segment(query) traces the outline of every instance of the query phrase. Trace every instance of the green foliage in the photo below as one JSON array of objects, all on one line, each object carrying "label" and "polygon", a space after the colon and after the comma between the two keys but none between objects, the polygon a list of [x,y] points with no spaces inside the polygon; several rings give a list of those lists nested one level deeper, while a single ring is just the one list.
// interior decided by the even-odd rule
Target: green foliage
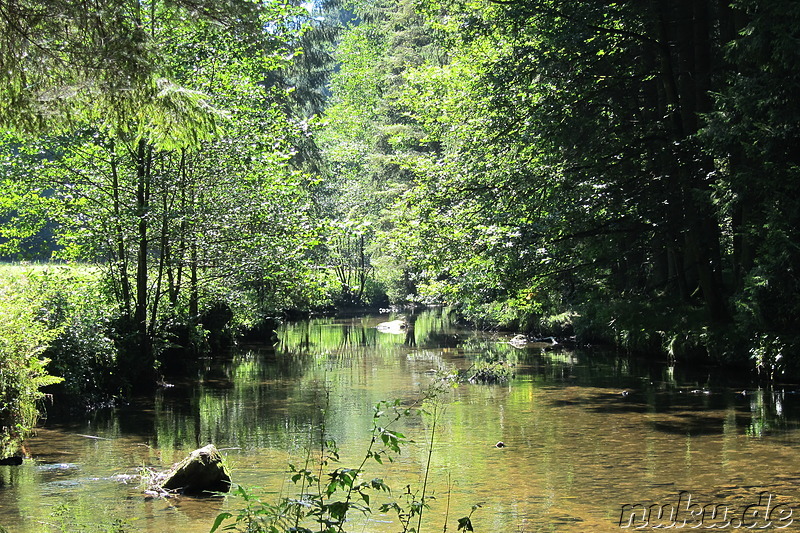
[{"label": "green foliage", "polygon": [[89,405],[104,401],[120,392],[121,383],[117,375],[117,348],[114,342],[113,325],[118,313],[105,288],[102,276],[98,269],[85,266],[54,266],[50,268],[31,270],[28,275],[42,297],[40,318],[57,333],[44,353],[50,361],[49,370],[64,379],[59,389],[71,397],[73,402],[81,401]]},{"label": "green foliage", "polygon": [[45,398],[41,388],[61,382],[61,378],[50,375],[46,367],[50,361],[42,355],[57,333],[41,316],[45,299],[39,290],[36,283],[27,276],[5,267],[1,271],[0,285],[0,457],[8,457],[17,452],[19,445],[38,420],[40,402]]},{"label": "green foliage", "polygon": [[285,45],[286,27],[275,26],[275,32],[263,32],[263,25],[270,21],[280,21],[296,12],[294,7],[282,1],[264,2],[232,1],[223,6],[211,1],[131,2],[124,0],[101,0],[88,9],[79,3],[26,0],[4,9],[0,30],[4,45],[0,50],[0,64],[4,65],[0,80],[0,123],[28,131],[39,132],[55,127],[68,128],[87,118],[103,120],[118,131],[139,135],[143,124],[161,133],[163,139],[196,139],[211,116],[199,94],[176,87],[171,80],[171,56],[168,52],[177,28],[217,28],[224,33],[235,33],[238,40],[255,54],[280,52]]},{"label": "green foliage", "polygon": [[507,383],[513,376],[513,370],[507,361],[499,360],[495,361],[478,361],[469,369],[462,374],[467,382],[478,384],[488,384]]},{"label": "green foliage", "polygon": [[[800,86],[796,69],[798,60],[793,44],[796,40],[795,25],[800,18],[797,6],[790,2],[737,2],[733,5],[741,16],[738,35],[728,45],[725,56],[733,67],[726,74],[725,85],[717,97],[717,106],[702,137],[716,156],[724,158],[726,165],[719,197],[720,206],[730,218],[732,256],[735,262],[736,284],[732,299],[737,330],[750,333],[743,343],[750,346],[751,359],[764,375],[773,373],[771,359],[777,351],[776,344],[792,345],[795,341],[798,284],[793,273],[800,263],[797,251],[798,227],[800,216],[796,203],[798,170],[797,149],[800,144],[800,130],[796,127],[800,109],[792,96]],[[796,366],[795,359],[788,354],[782,365]]]},{"label": "green foliage", "polygon": [[[719,360],[745,362],[748,351],[738,344],[737,329],[787,337],[797,328],[797,225],[797,133],[795,25],[798,11],[792,2],[728,2],[604,3],[433,0],[355,3],[364,22],[346,33],[338,53],[344,65],[332,84],[334,97],[323,139],[333,170],[347,179],[339,194],[343,202],[374,222],[373,265],[391,265],[395,274],[381,274],[390,292],[425,302],[458,304],[467,318],[484,327],[548,328],[548,316],[581,317],[563,324],[628,346],[666,351],[676,357],[703,351]],[[413,290],[400,290],[401,280],[414,284]]]},{"label": "green foliage", "polygon": [[[45,228],[54,235],[45,256],[102,264],[105,287],[115,305],[113,316],[101,311],[98,316],[76,314],[63,339],[73,356],[62,355],[66,365],[92,360],[101,366],[109,361],[110,348],[103,334],[92,334],[92,324],[104,324],[118,351],[118,381],[145,386],[154,384],[159,366],[176,353],[176,344],[196,352],[204,342],[200,321],[218,304],[234,310],[232,326],[251,326],[285,308],[306,306],[319,295],[308,259],[309,250],[320,242],[310,194],[315,182],[294,160],[309,133],[309,116],[296,116],[286,103],[291,86],[264,83],[272,74],[290,67],[304,31],[303,8],[285,2],[231,3],[222,8],[201,3],[137,4],[131,12],[112,1],[91,20],[64,5],[64,28],[53,27],[39,19],[29,21],[45,38],[50,31],[87,51],[104,44],[93,40],[104,26],[123,33],[133,23],[142,49],[129,50],[131,60],[148,64],[128,88],[94,86],[111,73],[101,69],[93,78],[83,62],[46,74],[53,50],[48,48],[18,63],[8,76],[25,76],[30,68],[40,73],[42,84],[59,84],[74,77],[86,77],[86,86],[60,100],[40,125],[53,121],[51,131],[43,134],[23,109],[17,117],[2,115],[19,130],[4,137],[1,174],[6,199],[0,206],[5,221],[0,246],[5,254],[22,254]],[[62,35],[73,23],[86,30],[81,35]],[[31,13],[44,14],[50,8],[31,5]],[[122,64],[115,76],[127,73]]]},{"label": "green foliage", "polygon": [[472,523],[471,518],[475,511],[481,507],[480,503],[472,506],[472,507],[470,512],[468,516],[463,517],[458,519],[458,527],[457,531],[467,531],[471,532],[475,530],[474,529]]},{"label": "green foliage", "polygon": [[382,292],[389,292],[391,301],[402,302],[415,291],[404,261],[398,261],[399,256],[390,252],[393,242],[386,237],[386,230],[392,228],[395,215],[393,204],[412,186],[411,162],[436,148],[424,139],[424,133],[409,111],[410,107],[403,99],[403,89],[408,71],[435,53],[435,46],[410,2],[389,0],[375,3],[354,3],[359,20],[344,31],[334,54],[342,66],[331,78],[332,99],[326,111],[318,137],[327,169],[327,178],[318,194],[326,216],[332,220],[331,241],[342,241],[342,229],[348,229],[350,239],[358,237],[357,250],[346,252],[347,247],[332,243],[325,260],[336,268],[346,258],[350,271],[357,272],[364,282],[342,281],[343,288],[353,300],[353,286],[364,287],[368,281],[382,286]]},{"label": "green foliage", "polygon": [[370,223],[351,220],[330,220],[325,231],[325,240],[319,257],[325,262],[324,270],[331,279],[330,287],[332,303],[338,307],[378,306],[388,304],[387,297],[382,283],[377,279],[375,266],[373,264],[373,254],[370,246],[375,236],[375,231]]},{"label": "green foliage", "polygon": [[118,374],[114,326],[118,313],[106,290],[99,269],[87,266],[47,265],[43,266],[25,265],[8,265],[2,268],[4,289],[29,302],[33,310],[30,319],[48,330],[47,344],[42,347],[42,356],[49,361],[48,371],[59,377],[59,386],[50,390],[68,394],[76,406],[80,403],[89,406],[106,401],[121,391],[122,383]]},{"label": "green foliage", "polygon": [[786,361],[785,356],[788,352],[788,347],[783,339],[779,336],[766,334],[762,334],[753,342],[750,351],[750,356],[754,366],[762,378],[772,381],[782,376],[786,370]]}]

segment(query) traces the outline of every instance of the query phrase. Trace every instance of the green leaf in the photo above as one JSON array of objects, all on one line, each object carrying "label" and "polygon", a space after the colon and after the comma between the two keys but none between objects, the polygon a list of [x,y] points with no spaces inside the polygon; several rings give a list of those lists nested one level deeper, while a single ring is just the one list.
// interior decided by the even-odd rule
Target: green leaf
[{"label": "green leaf", "polygon": [[468,517],[463,517],[458,520],[458,526],[457,530],[460,531],[470,531],[470,532],[474,531],[471,521],[470,517],[466,516]]},{"label": "green leaf", "polygon": [[211,528],[210,533],[214,533],[220,526],[223,522],[233,516],[230,512],[223,512],[218,514]]}]

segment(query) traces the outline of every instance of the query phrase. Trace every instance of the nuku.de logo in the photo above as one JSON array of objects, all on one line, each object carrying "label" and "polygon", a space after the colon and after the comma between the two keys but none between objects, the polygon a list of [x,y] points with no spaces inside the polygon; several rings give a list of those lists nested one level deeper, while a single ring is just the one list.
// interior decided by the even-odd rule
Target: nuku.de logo
[{"label": "nuku.de logo", "polygon": [[769,528],[782,529],[790,526],[793,522],[794,509],[787,504],[774,502],[774,495],[765,491],[758,494],[758,502],[734,507],[726,503],[714,502],[705,504],[693,502],[691,493],[687,491],[680,491],[675,502],[645,504],[639,503],[622,505],[618,526],[625,529],[760,529]]}]

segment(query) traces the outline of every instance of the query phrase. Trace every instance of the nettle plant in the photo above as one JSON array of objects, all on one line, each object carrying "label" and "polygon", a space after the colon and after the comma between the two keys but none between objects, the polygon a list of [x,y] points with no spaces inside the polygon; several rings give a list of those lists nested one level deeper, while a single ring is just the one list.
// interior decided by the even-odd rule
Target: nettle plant
[{"label": "nettle plant", "polygon": [[[374,496],[380,493],[389,496],[393,501],[376,506],[380,513],[396,513],[402,533],[420,533],[423,514],[433,497],[427,495],[427,474],[430,469],[436,421],[440,408],[435,395],[428,395],[421,407],[407,407],[399,400],[380,402],[373,407],[371,439],[360,463],[354,469],[341,466],[337,443],[331,439],[323,438],[316,460],[309,451],[303,466],[289,464],[290,479],[298,489],[296,496],[283,498],[277,503],[264,502],[243,486],[237,486],[233,493],[244,500],[245,506],[236,514],[225,512],[218,515],[210,532],[235,530],[250,533],[346,533],[348,524],[357,524],[352,519],[353,515],[369,516],[375,509]],[[379,477],[369,478],[366,466],[373,461],[380,465],[392,461],[400,453],[403,445],[413,442],[393,427],[404,418],[421,414],[432,415],[433,422],[423,485],[417,490],[406,484],[399,500],[392,497],[392,489]],[[474,505],[469,515],[458,519],[458,531],[473,531],[471,515],[480,505]],[[324,422],[320,431],[325,436]]]}]

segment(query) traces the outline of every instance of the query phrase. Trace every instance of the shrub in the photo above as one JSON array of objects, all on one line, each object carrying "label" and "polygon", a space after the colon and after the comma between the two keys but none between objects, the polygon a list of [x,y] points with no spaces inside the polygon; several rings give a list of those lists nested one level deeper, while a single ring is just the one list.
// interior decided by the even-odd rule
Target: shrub
[{"label": "shrub", "polygon": [[35,424],[39,416],[38,403],[45,397],[40,388],[60,382],[61,378],[49,375],[46,369],[49,360],[42,354],[56,335],[56,331],[38,318],[40,300],[28,277],[3,275],[0,279],[0,459],[17,453],[21,442]]},{"label": "shrub", "polygon": [[55,333],[44,354],[51,360],[49,370],[63,378],[62,390],[72,396],[81,397],[87,404],[105,400],[108,396],[117,392],[118,387],[113,372],[116,362],[116,348],[112,337],[113,333],[112,326],[116,315],[114,307],[106,296],[99,270],[83,266],[50,266],[28,270],[26,274],[40,303],[37,319]]}]

